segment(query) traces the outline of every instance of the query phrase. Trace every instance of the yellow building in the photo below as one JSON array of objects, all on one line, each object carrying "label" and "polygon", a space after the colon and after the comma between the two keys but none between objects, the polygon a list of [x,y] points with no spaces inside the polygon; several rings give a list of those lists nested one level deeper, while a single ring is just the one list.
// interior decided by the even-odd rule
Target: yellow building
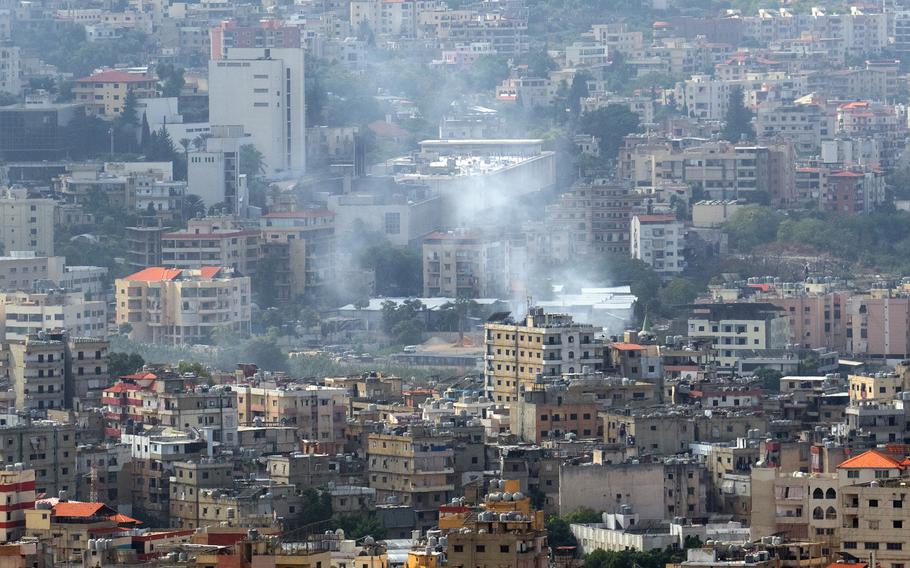
[{"label": "yellow building", "polygon": [[865,401],[887,402],[895,399],[903,389],[903,377],[894,373],[877,373],[873,375],[848,375],[850,401]]},{"label": "yellow building", "polygon": [[220,568],[224,566],[230,566],[238,568],[251,568],[255,566],[267,566],[271,568],[329,568],[332,564],[331,552],[327,550],[309,550],[305,547],[284,547],[255,535],[237,542],[231,554],[225,554],[221,552],[198,554],[195,560],[195,568]]},{"label": "yellow building", "polygon": [[447,534],[447,559],[450,566],[494,567],[505,566],[516,568],[543,568],[548,566],[549,551],[544,523],[544,513],[531,508],[530,498],[520,492],[521,484],[519,480],[493,480],[490,489],[478,511],[456,504],[440,508],[439,528]]},{"label": "yellow building", "polygon": [[250,333],[251,303],[250,277],[235,277],[229,268],[208,267],[195,270],[155,267],[151,267],[116,281],[116,322],[121,326],[128,324],[131,339],[143,342],[172,344],[197,343],[208,340],[216,330],[230,332],[242,336]]},{"label": "yellow building", "polygon": [[408,430],[369,434],[367,446],[369,477],[369,486],[375,489],[378,502],[387,502],[388,498],[396,499],[399,504],[411,506],[415,510],[418,528],[429,528],[436,524],[439,507],[447,502],[450,494],[455,488],[454,451],[449,437],[441,437],[438,432],[429,428],[416,426]]},{"label": "yellow building", "polygon": [[131,73],[110,69],[93,75],[76,80],[73,86],[73,96],[77,102],[84,103],[86,111],[90,114],[104,118],[116,118],[122,113],[127,94],[133,92],[138,99],[158,96],[157,88],[158,82],[152,75],[146,75],[142,73]]},{"label": "yellow building", "polygon": [[507,403],[517,400],[521,387],[533,385],[539,376],[556,378],[563,374],[581,372],[586,366],[590,370],[597,370],[603,366],[603,345],[595,336],[597,329],[592,325],[575,323],[570,315],[544,313],[543,308],[532,308],[522,323],[505,320],[485,324],[485,392],[488,398],[498,403]]},{"label": "yellow building", "polygon": [[89,114],[106,118],[115,118],[122,113],[127,94],[131,92],[135,94],[136,98],[148,98],[157,96],[157,80],[154,76],[115,70],[106,70],[87,77],[76,79],[73,88],[73,94],[75,101],[86,104],[86,109]]}]

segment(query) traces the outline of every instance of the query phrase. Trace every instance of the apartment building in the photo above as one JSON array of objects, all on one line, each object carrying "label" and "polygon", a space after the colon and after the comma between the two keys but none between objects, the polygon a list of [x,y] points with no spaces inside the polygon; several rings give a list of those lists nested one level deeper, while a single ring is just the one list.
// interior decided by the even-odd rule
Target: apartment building
[{"label": "apartment building", "polygon": [[787,315],[789,320],[790,342],[807,349],[825,348],[843,351],[846,347],[846,319],[844,310],[848,295],[847,293],[834,291],[822,291],[817,293],[802,291],[792,288],[788,288],[761,295],[760,301],[769,303],[783,310]]},{"label": "apartment building", "polygon": [[262,257],[275,261],[272,268],[274,292],[277,302],[292,302],[299,298],[318,293],[334,276],[334,261],[335,241],[334,212],[322,209],[306,209],[301,211],[275,212],[263,215],[260,222]]},{"label": "apartment building", "polygon": [[251,303],[250,278],[246,276],[235,276],[230,268],[208,267],[200,269],[187,269],[152,267],[115,281],[117,325],[129,324],[131,337],[139,341],[176,344],[206,341],[216,329],[225,329],[240,335],[249,334]]},{"label": "apartment building", "polygon": [[685,234],[684,223],[677,220],[673,215],[633,215],[631,225],[631,252],[632,258],[641,260],[652,267],[657,273],[666,276],[681,273],[685,267]]},{"label": "apartment building", "polygon": [[56,203],[51,199],[35,199],[18,196],[10,190],[5,190],[0,198],[0,223],[3,227],[3,242],[6,251],[33,251],[38,257],[48,257],[54,255],[54,218]]},{"label": "apartment building", "polygon": [[106,302],[101,300],[87,300],[84,293],[59,290],[45,293],[9,292],[0,294],[0,336],[8,340],[24,340],[28,335],[47,330],[62,329],[73,336],[82,337],[103,338],[107,336],[107,315]]},{"label": "apartment building", "polygon": [[46,420],[17,419],[7,417],[0,426],[0,438],[3,442],[0,452],[0,463],[13,466],[21,463],[25,469],[34,470],[34,489],[36,494],[57,495],[61,491],[75,491],[76,461],[76,425]]},{"label": "apartment building", "polygon": [[4,45],[0,50],[0,83],[0,91],[9,93],[17,96],[21,94],[23,86],[22,71],[22,60],[20,47],[12,45]]},{"label": "apartment building", "polygon": [[584,256],[603,253],[630,254],[630,222],[633,209],[642,203],[643,196],[633,191],[628,185],[611,183],[606,180],[598,180],[592,183],[573,186],[553,204],[547,207],[545,221],[538,230],[533,226],[529,232],[529,244],[538,256],[543,256],[557,263]]},{"label": "apartment building", "polygon": [[255,274],[260,254],[259,242],[261,233],[255,229],[244,229],[236,225],[230,219],[222,218],[191,219],[185,230],[163,233],[161,237],[161,265],[183,269],[196,269],[204,267],[231,267],[237,275],[250,275]]},{"label": "apartment building", "polygon": [[510,405],[510,431],[521,441],[535,444],[539,444],[547,440],[561,439],[570,434],[580,438],[602,437],[603,430],[598,413],[601,405],[593,392],[586,392],[566,387],[543,385],[535,385],[531,387],[526,387]]},{"label": "apartment building", "polygon": [[437,36],[445,45],[450,46],[461,44],[468,45],[481,43],[490,45],[498,55],[517,56],[530,52],[530,37],[528,33],[528,17],[515,14],[504,14],[486,13],[476,15],[469,19],[460,19],[453,21],[446,27],[440,27]]},{"label": "apartment building", "polygon": [[162,264],[161,238],[163,233],[167,231],[166,227],[155,226],[151,227],[125,227],[126,263],[133,269],[137,271],[149,266],[158,266]]},{"label": "apartment building", "polygon": [[565,462],[559,466],[559,513],[566,514],[583,507],[610,513],[619,513],[625,507],[631,507],[643,519],[661,520],[678,516],[697,517],[705,513],[707,502],[707,491],[709,480],[705,466],[696,459],[682,457],[669,460],[637,463],[631,462],[614,464],[600,463],[576,464]]},{"label": "apartment building", "polygon": [[4,542],[15,542],[25,534],[25,510],[34,508],[36,496],[35,487],[35,471],[31,469],[26,469],[20,464],[11,466],[0,472],[0,498],[6,509],[6,517],[0,529],[0,538]]},{"label": "apartment building", "polygon": [[824,541],[833,546],[841,532],[841,488],[837,473],[814,473],[810,475],[784,471],[780,468],[766,467],[752,467],[751,472],[751,524],[753,538],[774,534],[783,533],[790,539],[810,539]]},{"label": "apartment building", "polygon": [[438,10],[440,6],[436,0],[406,0],[402,2],[394,2],[387,0],[356,0],[350,3],[350,22],[353,29],[366,24],[376,35],[388,38],[413,38],[417,36],[417,26],[424,12]]},{"label": "apartment building", "polygon": [[873,556],[880,567],[899,568],[905,564],[910,543],[906,528],[910,522],[910,512],[906,506],[909,495],[906,482],[900,479],[879,479],[841,488],[840,499],[843,528],[841,532],[842,538],[840,545],[841,552],[861,557]]},{"label": "apartment building", "polygon": [[248,143],[254,145],[263,155],[265,169],[269,173],[288,171],[302,173],[306,168],[304,96],[304,48],[261,48],[229,47],[221,59],[209,61],[209,95],[210,101],[209,122],[214,125],[240,125],[249,136]]},{"label": "apartment building", "polygon": [[157,78],[150,75],[114,70],[105,70],[86,77],[76,79],[73,88],[74,100],[85,104],[87,112],[92,115],[107,119],[117,118],[122,112],[128,93],[132,93],[137,98],[151,98],[157,96]]},{"label": "apartment building", "polygon": [[295,385],[280,388],[258,387],[247,385],[237,385],[234,389],[236,393],[239,424],[246,426],[260,425],[293,427],[297,429],[299,439],[310,441],[327,451],[339,451],[345,439],[346,416],[349,402],[347,391],[342,388],[318,386],[314,385],[300,386]]},{"label": "apartment building", "polygon": [[718,363],[723,367],[733,367],[741,355],[746,352],[785,348],[790,338],[789,321],[787,314],[779,308],[769,303],[738,303],[736,304],[700,304],[691,307],[688,322],[688,336],[693,337],[705,337],[711,339],[718,356]]},{"label": "apartment building", "polygon": [[425,237],[422,245],[423,267],[423,297],[472,298],[481,297],[484,279],[483,243],[481,239],[465,231],[447,232],[435,232]]},{"label": "apartment building", "polygon": [[485,394],[490,400],[503,403],[515,402],[521,391],[521,387],[529,387],[536,382],[538,377],[555,377],[567,373],[581,372],[584,366],[596,371],[603,366],[603,344],[595,338],[596,328],[588,324],[575,323],[571,316],[563,314],[546,314],[542,308],[532,308],[522,323],[506,319],[486,323],[484,327],[485,339]]},{"label": "apartment building", "polygon": [[207,451],[207,442],[194,435],[159,427],[149,430],[135,432],[124,432],[121,437],[121,442],[131,448],[131,460],[128,465],[132,483],[130,489],[134,512],[159,526],[170,526],[170,480],[175,471],[175,463],[188,461],[198,461]]},{"label": "apartment building", "polygon": [[767,103],[759,106],[756,113],[755,130],[760,142],[772,143],[778,139],[786,139],[791,141],[797,153],[801,155],[818,155],[821,149],[822,141],[835,137],[835,114],[818,104],[796,104],[788,105]]},{"label": "apartment building", "polygon": [[63,275],[65,258],[60,256],[40,256],[32,251],[10,251],[7,256],[0,257],[0,289],[11,291],[19,290],[31,292],[34,288],[36,283],[43,281],[59,282]]},{"label": "apartment building", "polygon": [[848,376],[848,391],[851,402],[861,401],[880,402],[888,402],[899,398],[901,393],[904,389],[904,377],[896,373],[884,372],[880,372],[873,374],[852,374]]},{"label": "apartment building", "polygon": [[64,408],[65,399],[65,348],[63,342],[33,334],[25,339],[2,344],[2,372],[8,379],[16,395],[16,408],[26,410],[41,410],[58,408]]},{"label": "apartment building", "polygon": [[396,503],[412,507],[416,511],[418,528],[427,528],[437,525],[439,507],[449,502],[449,497],[455,489],[454,451],[451,446],[451,437],[427,427],[416,426],[387,432],[370,433],[367,438],[368,483],[376,492],[377,500],[381,503]]},{"label": "apartment building", "polygon": [[199,509],[200,500],[203,490],[232,487],[234,480],[232,463],[226,460],[203,458],[198,461],[178,461],[173,463],[173,475],[172,480],[169,484],[170,526],[186,529],[195,529],[200,526]]},{"label": "apartment building", "polygon": [[212,441],[220,443],[225,448],[237,447],[239,423],[237,405],[237,392],[220,386],[210,387],[204,385],[184,392],[162,392],[148,398],[145,413],[148,417],[144,422],[148,424],[158,424],[175,429],[191,432],[195,430],[207,432]]},{"label": "apartment building", "polygon": [[210,60],[226,59],[229,48],[302,48],[302,31],[300,26],[286,26],[278,19],[264,19],[253,25],[241,25],[232,20],[221,22],[209,30],[210,44]]},{"label": "apartment building", "polygon": [[847,298],[844,309],[846,320],[846,350],[854,356],[875,359],[906,359],[910,354],[910,298],[891,294],[885,290],[873,290],[871,294],[854,295]]}]

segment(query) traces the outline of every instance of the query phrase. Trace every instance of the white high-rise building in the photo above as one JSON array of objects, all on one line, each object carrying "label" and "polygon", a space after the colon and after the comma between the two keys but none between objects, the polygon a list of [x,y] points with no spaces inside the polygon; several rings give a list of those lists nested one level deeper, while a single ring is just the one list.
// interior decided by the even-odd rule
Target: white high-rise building
[{"label": "white high-rise building", "polygon": [[305,117],[304,50],[300,48],[227,48],[226,59],[212,60],[209,64],[209,78],[210,124],[215,125],[241,125],[249,136],[249,141],[263,154],[266,172],[272,174],[283,172],[302,173],[305,169]]},{"label": "white high-rise building", "polygon": [[248,202],[246,176],[239,172],[239,157],[243,144],[253,144],[252,138],[245,135],[243,127],[219,125],[211,127],[211,136],[205,139],[205,147],[189,153],[188,162],[188,180],[187,193],[196,195],[202,199],[207,208],[221,203],[230,212],[241,216],[245,215]]}]

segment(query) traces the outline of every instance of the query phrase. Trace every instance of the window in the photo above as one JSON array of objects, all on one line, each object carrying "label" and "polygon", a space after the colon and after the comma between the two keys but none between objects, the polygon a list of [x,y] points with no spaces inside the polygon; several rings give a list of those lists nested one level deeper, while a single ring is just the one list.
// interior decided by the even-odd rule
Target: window
[{"label": "window", "polygon": [[868,542],[864,543],[864,549],[869,550],[878,550],[879,548],[879,543],[877,542]]},{"label": "window", "polygon": [[878,500],[874,499],[870,499],[868,503],[868,505],[870,508],[874,508],[878,507]]},{"label": "window", "polygon": [[485,545],[476,545],[475,550],[478,553],[485,553]]},{"label": "window", "polygon": [[385,230],[385,234],[396,235],[400,234],[400,212],[391,212],[385,214],[384,222]]},{"label": "window", "polygon": [[500,545],[500,553],[509,553],[509,549],[510,549],[509,545],[505,544],[507,545]]},{"label": "window", "polygon": [[890,542],[886,544],[887,551],[888,550],[902,550],[902,543],[898,542]]},{"label": "window", "polygon": [[454,552],[459,553],[463,552],[463,545],[459,544],[455,544],[454,546],[453,544],[453,550]]}]

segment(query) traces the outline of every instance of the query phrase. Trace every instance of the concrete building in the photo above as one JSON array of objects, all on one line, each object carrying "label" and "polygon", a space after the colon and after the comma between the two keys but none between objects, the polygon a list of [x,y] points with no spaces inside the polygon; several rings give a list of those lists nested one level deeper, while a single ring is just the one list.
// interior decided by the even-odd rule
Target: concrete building
[{"label": "concrete building", "polygon": [[63,342],[38,336],[34,334],[25,339],[3,344],[3,373],[7,378],[16,395],[16,407],[20,409],[39,410],[63,408],[65,399],[65,369],[66,363],[65,348]]},{"label": "concrete building", "polygon": [[430,527],[437,525],[439,507],[449,502],[449,496],[455,489],[454,451],[451,446],[451,438],[440,432],[424,427],[413,427],[408,430],[401,429],[396,431],[372,433],[368,435],[367,455],[370,487],[375,488],[378,502],[396,502],[413,507],[417,516],[417,526],[421,528]]},{"label": "concrete building", "polygon": [[594,326],[574,322],[571,317],[563,314],[547,314],[540,308],[532,308],[522,323],[514,322],[509,319],[489,322],[484,325],[485,341],[485,355],[484,390],[487,397],[498,403],[508,403],[516,400],[521,391],[521,387],[529,387],[536,382],[538,376],[555,377],[565,373],[581,372],[585,366],[597,370],[603,363],[603,345],[595,337],[596,330]]},{"label": "concrete building", "polygon": [[4,542],[14,542],[20,539],[25,534],[25,510],[34,508],[36,496],[35,487],[35,471],[31,469],[26,469],[14,465],[11,470],[0,471],[0,497],[6,509],[6,518],[0,528],[0,539]]},{"label": "concrete building", "polygon": [[0,198],[0,225],[3,229],[2,240],[6,251],[32,251],[38,256],[54,256],[54,222],[55,202],[51,199],[33,199],[16,196],[12,191],[6,190]]},{"label": "concrete building", "polygon": [[354,231],[365,229],[383,234],[394,246],[407,246],[416,243],[439,227],[442,201],[440,197],[414,192],[414,195],[404,193],[387,196],[369,193],[354,193],[330,196],[326,208],[335,214],[335,230],[337,235],[351,235]]},{"label": "concrete building", "polygon": [[520,441],[539,444],[548,439],[562,439],[567,435],[571,434],[580,438],[591,438],[603,436],[603,430],[598,413],[601,406],[594,393],[583,392],[579,389],[570,390],[566,387],[551,386],[542,384],[531,387],[525,387],[516,400],[510,403],[510,430]]},{"label": "concrete building", "polygon": [[28,335],[51,329],[63,329],[73,336],[80,337],[103,338],[107,336],[107,317],[106,302],[101,300],[87,300],[84,293],[59,290],[46,293],[34,293],[20,292],[0,293],[0,336],[8,340],[24,340]]},{"label": "concrete building", "polygon": [[484,297],[482,286],[484,279],[483,244],[479,239],[465,231],[449,232],[450,233],[434,232],[424,238],[422,247],[423,263],[423,297],[462,297],[467,298]]},{"label": "concrete building", "polygon": [[207,207],[218,206],[223,207],[229,213],[243,214],[249,204],[249,200],[246,176],[239,171],[239,158],[242,146],[249,144],[255,145],[255,141],[245,132],[243,126],[228,126],[216,125],[211,128],[211,136],[205,139],[204,146],[196,149],[188,154],[188,193],[199,196]]},{"label": "concrete building", "polygon": [[0,434],[4,441],[0,453],[0,463],[14,466],[18,463],[22,463],[25,469],[34,470],[34,489],[37,494],[58,495],[60,491],[75,491],[76,461],[76,426],[47,420],[7,419],[0,426]]},{"label": "concrete building", "polygon": [[161,234],[161,265],[183,269],[196,269],[204,267],[231,267],[237,275],[250,275],[255,274],[260,255],[260,231],[253,229],[245,229],[235,224],[230,218],[217,217],[189,220],[185,230]]},{"label": "concrete building", "polygon": [[301,26],[284,26],[281,21],[276,19],[265,19],[260,21],[255,25],[243,26],[232,20],[221,22],[209,31],[211,51],[209,59],[214,60],[226,59],[229,48],[303,48]]},{"label": "concrete building", "polygon": [[625,507],[631,507],[642,519],[659,520],[680,516],[695,517],[703,515],[706,510],[708,478],[706,468],[694,459],[681,458],[650,463],[595,464],[572,465],[567,463],[560,466],[559,513],[566,514],[583,507],[610,513],[623,513]]},{"label": "concrete building", "polygon": [[263,215],[260,222],[262,257],[275,260],[273,271],[276,300],[281,303],[294,301],[299,298],[317,293],[334,278],[335,231],[333,212],[322,209],[307,209],[299,211],[275,212]]},{"label": "concrete building", "polygon": [[671,215],[634,215],[631,221],[631,252],[632,258],[641,260],[652,267],[658,273],[665,276],[681,273],[685,267],[685,233],[684,224]]},{"label": "concrete building", "polygon": [[529,246],[536,255],[543,256],[557,263],[569,261],[580,256],[604,253],[630,254],[630,222],[633,209],[644,199],[627,185],[610,183],[605,180],[597,180],[593,183],[573,186],[566,193],[562,194],[557,202],[547,207],[545,224],[533,224],[529,232]]},{"label": "concrete building", "polygon": [[906,482],[899,479],[879,479],[841,488],[840,499],[843,527],[840,548],[841,552],[863,557],[872,554],[879,566],[895,568],[907,560],[907,551],[910,546],[906,528],[910,522],[910,511],[903,506],[908,497]]},{"label": "concrete building", "polygon": [[22,65],[20,47],[12,45],[4,45],[0,50],[0,92],[6,92],[12,95],[17,96],[21,94],[23,86],[23,82],[21,69]]},{"label": "concrete building", "polygon": [[[85,105],[78,103],[54,103],[48,94],[31,94],[26,96],[24,103],[0,107],[0,159],[7,161],[20,161],[59,160],[64,159],[74,146],[73,142],[67,135],[67,127],[73,119],[85,113]],[[9,48],[0,48],[0,58],[3,50]]]},{"label": "concrete building", "polygon": [[177,344],[205,341],[217,329],[226,329],[241,335],[249,334],[251,301],[250,278],[245,276],[234,276],[230,269],[209,267],[196,270],[152,267],[115,281],[117,325],[129,324],[131,337],[140,341]]},{"label": "concrete building", "polygon": [[208,489],[228,488],[233,486],[233,476],[232,465],[230,461],[204,458],[198,461],[178,461],[173,463],[173,479],[169,485],[170,493],[169,497],[170,507],[170,526],[188,529],[195,529],[201,526],[199,515],[200,510],[199,505],[203,490]]},{"label": "concrete building", "polygon": [[158,226],[152,227],[125,227],[125,239],[127,250],[127,264],[137,271],[149,266],[158,266],[162,264],[161,249],[161,235],[168,229]]},{"label": "concrete building", "polygon": [[836,473],[814,473],[788,472],[772,467],[753,467],[751,474],[751,501],[752,539],[783,532],[790,539],[816,539],[834,544],[841,532],[841,487]]},{"label": "concrete building", "polygon": [[73,89],[73,96],[76,101],[85,104],[88,114],[108,119],[112,119],[121,115],[128,93],[132,93],[137,98],[149,98],[157,96],[157,80],[154,76],[117,70],[105,70],[86,77],[76,79]]},{"label": "concrete building", "polygon": [[286,426],[296,429],[299,439],[308,441],[328,452],[338,452],[345,439],[346,414],[348,406],[348,397],[346,391],[341,388],[310,385],[304,388],[253,387],[248,385],[236,385],[239,423],[244,426]]},{"label": "concrete building", "polygon": [[773,142],[778,139],[788,139],[792,142],[797,153],[801,155],[817,155],[821,150],[822,142],[835,137],[835,115],[820,105],[808,104],[780,105],[768,103],[758,107],[756,115],[755,128],[759,141],[764,143]]},{"label": "concrete building", "polygon": [[10,251],[9,255],[0,257],[0,289],[11,291],[17,290],[32,291],[37,283],[44,281],[59,282],[63,275],[63,264],[65,260],[62,256],[39,256],[31,251],[15,251]]},{"label": "concrete building", "polygon": [[854,356],[875,359],[903,360],[910,356],[910,298],[891,294],[884,290],[876,290],[871,294],[853,295],[847,298],[844,306],[846,333],[846,351]]},{"label": "concrete building", "polygon": [[209,83],[210,103],[209,120],[212,125],[240,125],[250,137],[249,142],[263,154],[265,170],[270,173],[287,172],[302,173],[306,168],[305,133],[304,54],[303,48],[227,48],[225,58],[209,61]]},{"label": "concrete building", "polygon": [[741,304],[700,304],[691,307],[688,323],[688,336],[693,337],[706,337],[711,339],[718,353],[718,363],[725,368],[736,365],[737,352],[786,348],[790,335],[788,317],[784,311],[768,303]]}]

